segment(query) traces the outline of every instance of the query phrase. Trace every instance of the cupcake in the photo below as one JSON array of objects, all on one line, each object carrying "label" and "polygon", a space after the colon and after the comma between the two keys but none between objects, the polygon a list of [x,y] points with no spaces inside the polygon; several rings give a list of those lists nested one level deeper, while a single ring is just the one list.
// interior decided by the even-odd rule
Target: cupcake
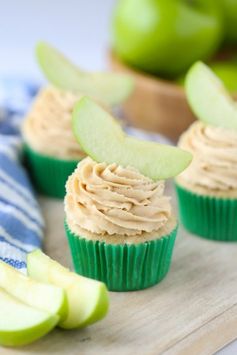
[{"label": "cupcake", "polygon": [[79,96],[72,93],[60,90],[52,86],[48,86],[40,91],[23,123],[22,129],[22,133],[25,145],[25,159],[35,185],[40,193],[54,197],[63,198],[65,194],[65,185],[67,178],[73,171],[79,162],[85,155],[85,154],[76,140],[71,129],[71,116],[73,107]]},{"label": "cupcake", "polygon": [[104,106],[109,109],[114,105],[122,101],[131,93],[132,87],[130,78],[114,74],[100,73],[95,74],[82,72],[65,58],[55,49],[44,43],[40,43],[37,47],[37,58],[42,69],[51,84],[42,89],[37,96],[32,106],[23,123],[22,132],[23,138],[25,145],[25,160],[32,177],[34,183],[39,192],[49,196],[63,198],[65,194],[65,185],[67,178],[73,171],[78,163],[85,155],[82,149],[74,137],[71,125],[71,117],[74,104],[81,97],[81,93],[87,93],[93,97]]},{"label": "cupcake", "polygon": [[[193,160],[189,167],[176,178],[176,185],[180,215],[181,223],[192,233],[208,239],[223,241],[237,241],[237,129],[232,127],[227,115],[223,111],[223,118],[218,119],[220,110],[219,107],[212,108],[211,94],[216,99],[213,104],[218,106],[217,102],[221,102],[221,95],[227,95],[223,87],[220,91],[221,84],[204,64],[198,63],[191,70],[188,76],[187,95],[192,108],[196,113],[199,120],[193,123],[185,133],[179,139],[178,146],[192,153]],[[208,87],[208,92],[203,94],[199,101],[200,90],[198,91],[200,77],[208,81],[203,87]],[[190,85],[196,88],[197,92],[190,92]],[[227,101],[231,102],[230,97]],[[218,88],[215,86],[218,82]]]},{"label": "cupcake", "polygon": [[[83,147],[89,156],[81,161],[66,183],[65,210],[65,228],[76,272],[82,275],[105,282],[110,290],[117,291],[127,291],[144,289],[156,284],[164,278],[170,267],[171,259],[177,231],[177,220],[172,209],[170,199],[164,192],[164,180],[159,178],[171,174],[170,166],[175,160],[179,171],[190,163],[190,155],[176,148],[163,146],[130,138],[123,139],[121,127],[112,119],[110,115],[89,99],[83,98],[75,108],[73,122],[76,138],[83,143]],[[127,155],[120,154],[124,146],[128,148]],[[180,155],[184,155],[184,160],[180,166],[178,161]],[[104,159],[103,155],[108,148],[108,157]],[[90,124],[94,124],[95,130],[90,129]],[[157,155],[157,165],[153,159]],[[76,126],[81,127],[78,132]],[[173,155],[178,153],[177,158]],[[107,142],[105,146],[103,139]]]}]

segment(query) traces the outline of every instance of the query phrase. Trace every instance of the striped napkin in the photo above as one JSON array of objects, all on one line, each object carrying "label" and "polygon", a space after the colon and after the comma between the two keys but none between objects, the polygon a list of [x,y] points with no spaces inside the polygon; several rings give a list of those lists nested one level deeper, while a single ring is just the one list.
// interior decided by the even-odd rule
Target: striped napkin
[{"label": "striped napkin", "polygon": [[26,253],[36,248],[41,246],[43,231],[43,221],[40,213],[38,204],[26,172],[21,164],[20,157],[21,150],[20,125],[22,119],[31,101],[38,89],[36,85],[21,80],[0,78],[0,83],[0,259],[8,263],[24,272],[26,267]]}]

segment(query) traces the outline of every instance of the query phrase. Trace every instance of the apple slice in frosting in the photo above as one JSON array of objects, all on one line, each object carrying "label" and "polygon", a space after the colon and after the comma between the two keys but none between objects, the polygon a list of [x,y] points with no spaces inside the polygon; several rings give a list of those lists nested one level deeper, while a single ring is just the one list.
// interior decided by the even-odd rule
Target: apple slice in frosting
[{"label": "apple slice in frosting", "polygon": [[43,42],[39,42],[36,48],[36,53],[39,64],[44,74],[49,81],[50,82],[57,87],[64,90],[68,90],[78,94],[87,95],[103,103],[111,106],[120,104],[122,102],[132,93],[134,87],[134,83],[131,77],[126,75],[108,72],[97,72],[91,73],[80,70],[77,66],[72,63],[66,58],[59,51],[48,44]]},{"label": "apple slice in frosting", "polygon": [[188,101],[193,111],[198,119],[209,125],[218,126],[229,129],[237,129],[237,104],[232,98],[222,82],[207,65],[201,62],[196,62],[190,69],[187,74],[185,82],[185,88]]},{"label": "apple slice in frosting", "polygon": [[130,137],[125,134],[117,121],[106,111],[89,98],[83,97],[75,106],[73,113],[73,130],[76,138],[84,151],[93,159],[98,162],[115,163],[124,167],[131,166],[137,169],[143,174],[154,180],[166,179],[177,175],[187,167],[191,161],[192,157],[190,153],[175,147],[170,146],[153,142],[144,141]]}]

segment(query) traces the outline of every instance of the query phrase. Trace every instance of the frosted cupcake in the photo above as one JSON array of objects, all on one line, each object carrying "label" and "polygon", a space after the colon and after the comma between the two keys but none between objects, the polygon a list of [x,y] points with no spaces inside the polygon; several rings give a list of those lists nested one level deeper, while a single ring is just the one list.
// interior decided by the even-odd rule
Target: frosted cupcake
[{"label": "frosted cupcake", "polygon": [[73,107],[79,96],[72,93],[63,91],[51,86],[41,89],[38,95],[23,123],[22,132],[25,145],[25,156],[34,182],[39,192],[50,196],[63,198],[65,193],[65,183],[68,177],[75,168],[77,164],[85,155],[85,154],[76,140],[71,129],[71,118]]},{"label": "frosted cupcake", "polygon": [[99,73],[94,74],[82,72],[55,49],[44,43],[40,43],[37,47],[37,57],[40,65],[44,73],[52,85],[42,89],[39,93],[24,121],[22,131],[23,137],[25,144],[25,154],[26,162],[31,173],[34,182],[39,191],[44,194],[55,197],[63,198],[65,194],[65,185],[67,178],[73,171],[78,163],[85,155],[85,154],[75,139],[72,131],[71,122],[71,117],[74,104],[81,97],[81,93],[86,93],[96,98],[96,100],[106,107],[112,107],[125,99],[130,93],[132,89],[132,85],[129,78],[120,76],[115,74]]},{"label": "frosted cupcake", "polygon": [[[187,89],[189,101],[197,116],[203,121],[198,121],[192,124],[188,130],[182,135],[177,146],[192,153],[193,160],[189,167],[181,174],[176,178],[176,182],[180,213],[181,221],[188,230],[197,235],[210,239],[225,241],[237,241],[237,129],[233,127],[224,111],[223,117],[218,120],[219,112],[222,114],[221,109],[217,104],[219,95],[223,95],[227,100],[227,94],[224,89],[220,90],[220,83],[209,70],[203,64],[198,63],[191,70],[188,77],[188,84]],[[194,93],[189,91],[195,86],[198,91],[200,83],[200,77],[202,80],[202,87],[207,87],[207,92],[204,91],[199,103],[199,96],[196,94],[194,103]],[[212,104],[217,106],[217,111],[212,109]],[[210,98],[212,97],[217,98],[213,103]],[[208,103],[210,106],[210,112],[208,111]],[[229,105],[232,99],[228,98]],[[218,92],[216,86],[218,83]],[[221,96],[218,101],[221,102]],[[208,82],[205,86],[206,79]],[[199,109],[195,109],[198,105]]]},{"label": "frosted cupcake", "polygon": [[[89,155],[94,156],[83,159],[69,178],[66,185],[65,208],[66,217],[65,226],[75,269],[78,273],[105,282],[110,290],[119,291],[140,290],[151,286],[162,280],[169,270],[177,229],[177,222],[171,207],[170,198],[164,194],[164,181],[156,178],[159,173],[159,167],[163,164],[163,176],[172,174],[169,165],[166,169],[163,159],[167,155],[167,164],[176,161],[180,171],[190,162],[190,155],[178,149],[128,138],[118,142],[122,136],[121,128],[112,120],[111,116],[90,100],[84,97],[75,108],[74,131],[78,123],[81,128],[78,139],[82,138],[84,148]],[[126,157],[118,152],[131,143],[134,147],[129,150],[130,165],[125,161]],[[156,154],[158,166],[148,167]],[[106,149],[110,149],[110,155],[104,162],[103,155]],[[104,147],[103,136],[107,138],[108,148]],[[90,128],[91,123],[96,127],[93,133]],[[115,149],[114,154],[110,141],[114,144]],[[141,160],[138,164],[137,154],[140,155]],[[142,149],[145,154],[138,152]],[[182,163],[177,162],[181,157]],[[111,164],[111,160],[117,161]]]}]

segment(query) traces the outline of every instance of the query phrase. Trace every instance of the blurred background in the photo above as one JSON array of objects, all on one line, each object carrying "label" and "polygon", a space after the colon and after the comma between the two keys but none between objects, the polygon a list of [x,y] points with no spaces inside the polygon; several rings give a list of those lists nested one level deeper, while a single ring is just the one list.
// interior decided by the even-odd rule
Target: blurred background
[{"label": "blurred background", "polygon": [[[188,106],[183,88],[185,75],[189,67],[197,60],[202,60],[209,64],[233,94],[237,93],[237,55],[235,50],[237,42],[237,0],[175,0],[171,1],[157,0],[100,0],[73,0],[63,1],[51,0],[10,0],[6,1],[0,0],[0,22],[1,26],[0,37],[0,76],[22,77],[27,79],[44,80],[34,56],[34,48],[37,42],[41,40],[49,42],[82,68],[88,70],[103,70],[109,67],[114,70],[130,73],[135,79],[136,89],[132,96],[123,105],[124,112],[129,123],[144,130],[160,133],[176,141],[182,132],[196,119]],[[114,51],[113,56],[109,58],[109,50],[113,47]]]},{"label": "blurred background", "polygon": [[34,57],[34,48],[37,41],[42,40],[46,40],[62,50],[72,59],[84,68],[94,70],[106,68],[106,49],[109,43],[110,33],[109,29],[111,25],[110,17],[116,0],[104,0],[100,1],[92,0],[70,0],[66,1],[54,0],[10,0],[6,1],[0,0],[0,44],[1,48],[0,61],[0,75],[18,75],[38,79],[44,79],[40,71]]}]

